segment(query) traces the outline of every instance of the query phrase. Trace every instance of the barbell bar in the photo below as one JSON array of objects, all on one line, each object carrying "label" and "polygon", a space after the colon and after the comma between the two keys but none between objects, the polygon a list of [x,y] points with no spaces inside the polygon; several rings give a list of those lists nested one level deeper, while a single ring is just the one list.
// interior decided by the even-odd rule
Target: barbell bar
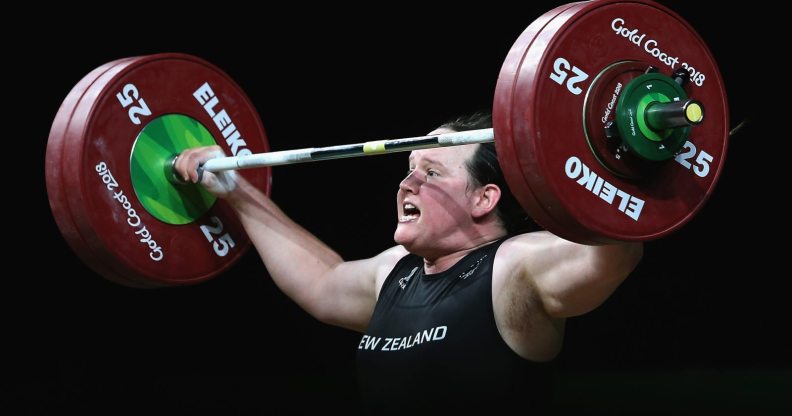
[{"label": "barbell bar", "polygon": [[[216,172],[231,170],[265,167],[374,155],[403,152],[424,149],[495,142],[494,130],[490,128],[395,139],[378,140],[352,144],[271,152],[239,156],[221,157],[208,160],[199,167],[199,182],[203,171]],[[686,127],[700,124],[704,117],[703,105],[696,100],[690,99],[685,101],[664,103],[656,102],[646,108],[645,114],[646,122],[654,131],[665,131],[673,128]],[[172,168],[177,156],[173,156],[170,164]],[[173,178],[178,182],[183,182],[173,173]]]},{"label": "barbell bar", "polygon": [[[230,170],[266,167],[354,157],[377,155],[432,148],[494,142],[494,133],[492,128],[459,132],[394,139],[379,140],[353,144],[270,152],[239,156],[221,157],[208,160],[198,168],[198,181],[200,182],[204,171],[215,172]],[[176,184],[186,184],[183,180],[172,171],[178,154],[169,161],[171,177]]]}]

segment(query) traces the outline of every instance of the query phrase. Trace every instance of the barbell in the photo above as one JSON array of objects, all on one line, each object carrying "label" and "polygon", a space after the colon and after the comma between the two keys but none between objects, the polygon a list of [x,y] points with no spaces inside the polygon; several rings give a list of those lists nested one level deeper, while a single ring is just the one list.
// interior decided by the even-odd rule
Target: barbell
[{"label": "barbell", "polygon": [[563,238],[588,244],[651,240],[670,234],[684,225],[698,212],[714,189],[724,162],[728,136],[728,109],[722,78],[710,51],[691,26],[671,10],[651,1],[600,0],[562,5],[534,20],[514,43],[501,68],[494,96],[492,129],[275,152],[270,152],[267,135],[255,108],[240,87],[220,69],[199,57],[183,54],[160,54],[119,59],[102,65],[81,79],[65,98],[52,124],[46,152],[46,182],[50,205],[58,227],[74,252],[96,272],[118,283],[135,287],[160,287],[195,283],[214,277],[238,261],[251,244],[232,209],[199,186],[173,183],[172,159],[186,148],[218,144],[231,156],[207,161],[201,168],[208,171],[251,168],[240,173],[268,195],[271,189],[271,166],[292,163],[494,141],[509,188],[538,224]]}]

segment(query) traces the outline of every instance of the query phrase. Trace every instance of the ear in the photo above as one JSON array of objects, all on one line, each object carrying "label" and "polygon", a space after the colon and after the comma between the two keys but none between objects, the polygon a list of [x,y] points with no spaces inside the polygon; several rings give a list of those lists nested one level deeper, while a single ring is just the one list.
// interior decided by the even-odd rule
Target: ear
[{"label": "ear", "polygon": [[476,195],[472,212],[472,216],[477,219],[485,216],[495,210],[497,204],[501,196],[501,190],[497,185],[491,184],[487,184],[476,190]]}]

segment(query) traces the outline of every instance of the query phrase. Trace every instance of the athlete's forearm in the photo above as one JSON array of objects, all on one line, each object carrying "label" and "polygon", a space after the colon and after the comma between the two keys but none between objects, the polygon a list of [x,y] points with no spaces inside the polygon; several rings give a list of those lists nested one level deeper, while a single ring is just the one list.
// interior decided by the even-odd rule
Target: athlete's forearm
[{"label": "athlete's forearm", "polygon": [[227,200],[236,211],[244,227],[273,279],[280,289],[302,307],[306,309],[310,300],[311,290],[319,279],[343,261],[338,254],[312,234],[289,218],[273,201],[252,185],[243,180],[232,195],[228,195]]}]

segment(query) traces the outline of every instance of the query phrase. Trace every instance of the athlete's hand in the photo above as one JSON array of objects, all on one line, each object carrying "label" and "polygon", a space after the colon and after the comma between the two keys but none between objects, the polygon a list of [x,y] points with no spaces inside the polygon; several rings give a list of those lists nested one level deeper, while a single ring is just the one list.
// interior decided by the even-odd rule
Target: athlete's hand
[{"label": "athlete's hand", "polygon": [[238,182],[239,178],[237,172],[233,170],[224,171],[215,173],[205,171],[199,176],[198,168],[209,159],[217,158],[226,156],[222,149],[215,144],[214,146],[202,147],[184,150],[176,159],[174,165],[175,174],[179,176],[188,182],[196,183],[200,182],[210,193],[219,198],[225,198],[238,187]]}]

